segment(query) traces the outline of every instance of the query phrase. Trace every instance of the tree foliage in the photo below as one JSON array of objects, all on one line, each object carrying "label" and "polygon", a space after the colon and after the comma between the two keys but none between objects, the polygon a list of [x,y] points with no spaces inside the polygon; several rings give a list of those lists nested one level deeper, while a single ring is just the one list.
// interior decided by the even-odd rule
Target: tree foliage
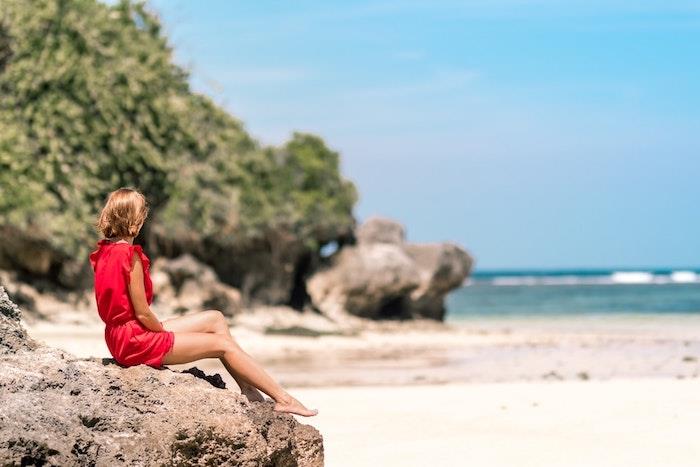
[{"label": "tree foliage", "polygon": [[141,3],[124,1],[110,7],[95,0],[0,0],[0,225],[12,225],[32,235],[47,239],[53,248],[70,258],[84,258],[96,238],[93,221],[108,192],[123,185],[140,188],[151,202],[152,222],[162,236],[203,238],[222,244],[263,236],[268,229],[284,229],[297,237],[328,241],[353,226],[352,209],[357,197],[354,186],[340,176],[338,155],[316,136],[297,133],[282,147],[264,147],[247,134],[241,122],[204,96],[191,92],[186,71],[173,63],[171,49],[156,17]]}]

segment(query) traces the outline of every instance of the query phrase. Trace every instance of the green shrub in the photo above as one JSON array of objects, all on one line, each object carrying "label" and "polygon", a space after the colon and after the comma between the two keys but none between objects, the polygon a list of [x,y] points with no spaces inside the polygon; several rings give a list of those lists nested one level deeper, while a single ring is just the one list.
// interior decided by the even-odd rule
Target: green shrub
[{"label": "green shrub", "polygon": [[247,134],[241,122],[204,97],[190,91],[187,72],[173,63],[171,48],[162,33],[159,20],[140,3],[125,1],[111,7],[94,0],[0,0],[0,221],[0,225],[11,225],[34,237],[46,239],[57,253],[82,262],[98,237],[92,226],[106,193],[122,185],[140,188],[151,201],[153,229],[175,240],[182,236],[210,241],[222,245],[261,237],[267,230],[281,228],[301,238],[313,248],[347,230],[353,225],[352,210],[357,197],[354,186],[339,175],[339,156],[317,136],[297,133],[282,148],[264,147]]}]

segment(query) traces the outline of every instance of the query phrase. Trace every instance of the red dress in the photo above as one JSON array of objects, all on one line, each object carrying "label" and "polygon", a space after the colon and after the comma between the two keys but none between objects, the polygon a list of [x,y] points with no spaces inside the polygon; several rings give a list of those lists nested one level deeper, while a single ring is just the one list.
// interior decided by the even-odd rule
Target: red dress
[{"label": "red dress", "polygon": [[130,281],[131,262],[134,252],[140,256],[144,272],[144,285],[148,305],[152,303],[153,298],[152,285],[149,272],[150,261],[143,251],[140,245],[133,245],[123,242],[113,242],[105,238],[97,242],[98,248],[88,256],[95,274],[94,281],[95,294],[98,311],[101,318],[105,323],[105,338],[108,349],[117,362],[125,366],[144,364],[154,367],[161,367],[164,355],[171,349],[174,341],[174,333],[170,331],[155,332],[148,329],[137,319],[129,296],[128,285]]}]

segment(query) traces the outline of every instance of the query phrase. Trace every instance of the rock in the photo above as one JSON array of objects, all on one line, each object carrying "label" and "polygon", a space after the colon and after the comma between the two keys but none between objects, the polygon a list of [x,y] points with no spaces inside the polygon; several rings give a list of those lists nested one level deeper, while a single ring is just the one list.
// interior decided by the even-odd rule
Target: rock
[{"label": "rock", "polygon": [[378,217],[372,217],[358,227],[356,231],[356,239],[359,244],[387,243],[394,244],[404,244],[406,235],[404,227],[399,223],[389,219]]},{"label": "rock", "polygon": [[208,376],[196,368],[183,372],[154,369],[144,365],[122,369],[110,359],[79,359],[65,352],[37,344],[26,333],[19,322],[20,312],[0,286],[0,399],[3,405],[0,414],[0,459],[7,465],[170,465],[323,466],[323,444],[321,435],[313,427],[298,423],[292,416],[273,412],[271,402],[252,403],[236,392],[220,388],[223,383],[220,378]]},{"label": "rock", "polygon": [[[345,313],[375,319],[389,319],[428,318],[436,320],[444,319],[444,297],[453,289],[461,285],[470,272],[472,260],[468,253],[454,244],[412,244],[404,242],[403,228],[393,221],[375,218],[358,228],[358,245],[343,247],[331,260],[330,265],[315,272],[307,281],[307,291],[314,306],[324,314],[341,322]],[[388,229],[386,233],[382,233],[382,228]]]},{"label": "rock", "polygon": [[244,301],[250,304],[287,305],[292,301],[292,293],[297,277],[306,273],[304,265],[306,256],[311,254],[309,249],[304,240],[294,236],[277,232],[268,234],[268,238],[250,244],[242,245],[234,244],[229,251],[210,252],[206,262],[211,264],[225,283],[231,284],[240,290]]},{"label": "rock", "polygon": [[420,279],[420,286],[412,291],[406,299],[404,304],[409,314],[443,321],[445,312],[444,301],[445,296],[452,290],[460,286],[469,275],[473,261],[467,252],[458,246],[450,243],[441,243],[439,244],[407,244],[404,249],[414,261],[419,273]]},{"label": "rock", "polygon": [[372,318],[383,318],[394,312],[390,309],[393,303],[419,286],[420,278],[413,261],[400,246],[383,243],[375,244],[360,244],[342,249],[334,259],[334,266],[313,275],[307,282],[307,290],[314,305],[319,309],[332,316],[338,316],[337,309],[343,309],[356,316]]},{"label": "rock", "polygon": [[333,242],[344,244],[352,237],[352,231],[350,227],[339,230],[336,226],[329,226],[329,231],[317,231],[304,236],[288,231],[282,227],[266,229],[253,239],[234,235],[225,243],[199,241],[195,239],[188,241],[181,239],[175,242],[168,239],[166,234],[160,228],[154,228],[147,238],[148,252],[154,256],[172,258],[187,253],[192,254],[198,261],[211,266],[220,280],[240,291],[243,303],[247,305],[289,305],[305,299],[303,288],[308,274],[320,259],[320,246]]},{"label": "rock", "polygon": [[11,301],[4,288],[0,285],[0,355],[7,353],[15,353],[24,350],[32,350],[36,348],[36,343],[28,337],[26,332],[20,324],[21,312],[18,306]]},{"label": "rock", "polygon": [[175,289],[180,289],[186,280],[193,279],[200,283],[214,282],[218,280],[217,276],[211,268],[195,259],[191,254],[184,254],[174,259],[170,259],[160,258],[154,263],[153,267],[166,273]]},{"label": "rock", "polygon": [[42,239],[34,238],[19,230],[10,226],[5,225],[0,227],[0,236],[3,240],[0,244],[0,263],[5,268],[11,267],[34,275],[44,276],[48,275],[53,264],[58,261],[48,242]]},{"label": "rock", "polygon": [[220,282],[211,283],[208,289],[208,296],[202,303],[203,309],[216,309],[222,311],[225,315],[230,316],[237,314],[241,311],[241,294],[237,289]]},{"label": "rock", "polygon": [[173,304],[176,300],[177,293],[171,282],[168,274],[160,268],[161,260],[160,258],[153,263],[150,271],[150,275],[153,287],[154,300],[165,303]]},{"label": "rock", "polygon": [[31,283],[23,282],[24,278],[15,271],[0,270],[0,283],[11,300],[23,308],[23,318],[28,322],[32,323],[42,320],[58,323],[84,324],[88,322],[101,322],[95,308],[95,299],[94,290],[68,290],[45,279],[36,279]]},{"label": "rock", "polygon": [[151,278],[153,285],[155,299],[178,311],[217,309],[229,317],[241,312],[241,294],[237,289],[221,282],[212,268],[200,262],[191,255],[185,254],[175,259],[158,258],[153,263],[151,269]]},{"label": "rock", "polygon": [[73,259],[54,249],[45,238],[38,237],[10,225],[0,225],[0,236],[3,240],[0,244],[0,268],[14,270],[35,278],[42,278],[51,280],[55,284],[72,289],[88,287],[91,278],[91,269],[89,263],[84,259]]},{"label": "rock", "polygon": [[40,299],[40,293],[32,286],[18,280],[16,271],[0,270],[0,285],[4,286],[5,290],[12,301],[35,312],[36,306]]},{"label": "rock", "polygon": [[205,299],[205,292],[196,280],[187,280],[181,286],[177,293],[175,308],[182,311],[203,310],[204,308],[203,304]]}]

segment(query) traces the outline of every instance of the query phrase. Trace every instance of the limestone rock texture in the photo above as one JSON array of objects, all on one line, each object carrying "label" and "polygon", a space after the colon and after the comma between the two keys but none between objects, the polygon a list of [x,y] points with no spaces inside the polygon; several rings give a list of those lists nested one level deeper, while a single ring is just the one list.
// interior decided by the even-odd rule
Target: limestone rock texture
[{"label": "limestone rock texture", "polygon": [[473,259],[463,248],[451,243],[415,244],[406,242],[404,228],[398,223],[389,219],[374,217],[357,228],[355,235],[358,243],[340,249],[328,265],[315,272],[307,281],[306,285],[311,302],[315,308],[333,319],[342,319],[345,313],[361,317],[376,319],[399,319],[426,318],[443,321],[445,313],[444,299],[449,292],[462,284],[471,271]]},{"label": "limestone rock texture", "polygon": [[236,392],[225,389],[220,377],[206,375],[196,368],[183,372],[153,369],[144,365],[124,369],[109,359],[79,359],[68,353],[37,343],[29,337],[20,323],[20,311],[0,286],[0,460],[3,465],[53,465],[138,466],[157,465],[323,466],[323,439],[315,428],[297,422],[292,416],[273,412],[271,402],[252,403]]}]

